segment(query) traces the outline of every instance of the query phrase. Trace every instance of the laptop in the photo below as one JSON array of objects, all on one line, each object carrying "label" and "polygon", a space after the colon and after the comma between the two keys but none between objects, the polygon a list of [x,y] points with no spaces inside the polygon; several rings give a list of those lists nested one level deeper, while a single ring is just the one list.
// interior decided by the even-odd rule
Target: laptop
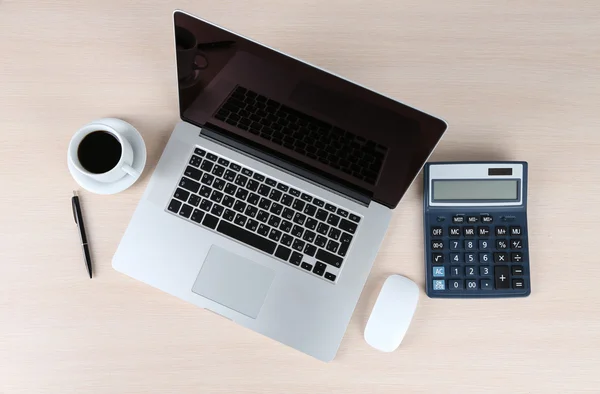
[{"label": "laptop", "polygon": [[388,227],[392,213],[448,127],[443,120],[384,96],[331,73],[181,11],[173,13],[180,115],[181,121],[175,127],[113,259],[114,269],[323,361],[334,359]]}]

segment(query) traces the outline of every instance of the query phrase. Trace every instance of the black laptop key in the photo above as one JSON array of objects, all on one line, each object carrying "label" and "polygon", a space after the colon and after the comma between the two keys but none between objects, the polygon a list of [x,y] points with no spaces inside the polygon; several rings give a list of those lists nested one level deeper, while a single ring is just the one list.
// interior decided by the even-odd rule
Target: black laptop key
[{"label": "black laptop key", "polygon": [[197,207],[201,200],[202,199],[198,196],[194,194],[190,196],[187,202],[195,207]]},{"label": "black laptop key", "polygon": [[179,212],[179,215],[185,217],[185,218],[189,218],[193,210],[193,207],[189,205],[185,204],[184,203]]},{"label": "black laptop key", "polygon": [[344,218],[348,217],[348,213],[349,214],[346,210],[339,208],[338,208],[336,212],[339,215]]},{"label": "black laptop key", "polygon": [[247,190],[240,188],[238,188],[237,193],[236,191],[235,197],[241,200],[245,200],[249,192]]},{"label": "black laptop key", "polygon": [[296,197],[300,197],[301,193],[300,191],[292,188],[290,188],[289,193],[294,196]]},{"label": "black laptop key", "polygon": [[270,228],[269,226],[263,224],[259,224],[257,231],[257,233],[263,236],[267,236],[269,234]]},{"label": "black laptop key", "polygon": [[304,253],[309,256],[313,257],[315,254],[317,249],[316,246],[313,245],[309,243],[307,243],[304,249]]},{"label": "black laptop key", "polygon": [[287,234],[284,234],[281,239],[281,243],[287,246],[291,246],[291,245],[293,241],[293,237]]},{"label": "black laptop key", "polygon": [[317,210],[317,207],[311,204],[307,204],[303,212],[309,216],[314,216]]},{"label": "black laptop key", "polygon": [[205,171],[209,172],[211,171],[213,167],[213,163],[207,160],[204,160],[201,165],[200,168]]},{"label": "black laptop key", "polygon": [[295,239],[293,243],[292,248],[299,251],[302,251],[305,245],[305,242],[299,239]]},{"label": "black laptop key", "polygon": [[333,273],[326,272],[324,277],[329,280],[333,282],[336,280],[336,275],[332,274]]},{"label": "black laptop key", "polygon": [[354,214],[350,214],[349,217],[350,220],[356,222],[357,224],[360,220],[360,217]]},{"label": "black laptop key", "polygon": [[258,206],[263,209],[266,210],[268,210],[269,209],[271,205],[271,201],[270,201],[264,197],[260,199]]},{"label": "black laptop key", "polygon": [[224,210],[224,207],[220,205],[214,204],[213,203],[213,207],[211,210],[211,214],[216,215],[214,216],[220,217]]},{"label": "black laptop key", "polygon": [[200,184],[199,183],[188,178],[182,178],[179,183],[179,186],[182,188],[195,193],[199,190],[200,186]]},{"label": "black laptop key", "polygon": [[289,260],[290,263],[294,265],[299,266],[302,261],[303,254],[302,256],[302,254],[295,251],[294,251],[291,256]]},{"label": "black laptop key", "polygon": [[212,171],[212,174],[218,177],[221,177],[224,173],[225,169],[224,167],[219,165],[215,165]]},{"label": "black laptop key", "polygon": [[228,195],[225,195],[221,203],[227,207],[230,208],[234,205],[234,203],[236,200],[232,197]]},{"label": "black laptop key", "polygon": [[239,172],[241,170],[241,166],[237,164],[233,163],[231,163],[229,167],[233,170],[237,172]]},{"label": "black laptop key", "polygon": [[356,230],[357,226],[356,223],[350,221],[345,219],[342,219],[339,224],[339,228],[352,234],[354,234]]},{"label": "black laptop key", "polygon": [[325,264],[320,262],[316,262],[312,272],[317,275],[321,276],[324,274],[326,267],[326,265]]},{"label": "black laptop key", "polygon": [[223,219],[230,221],[233,221],[235,217],[235,211],[234,211],[230,209],[225,209],[224,213],[223,214]]},{"label": "black laptop key", "polygon": [[350,234],[343,232],[341,236],[339,241],[343,244],[349,244],[351,241],[353,237]]},{"label": "black laptop key", "polygon": [[268,237],[272,240],[278,242],[282,236],[283,234],[281,231],[274,228],[272,228],[269,233]]},{"label": "black laptop key", "polygon": [[282,192],[276,189],[272,189],[269,195],[269,198],[274,201],[279,201],[282,195]]},{"label": "black laptop key", "polygon": [[212,201],[211,203],[207,198],[203,199],[199,206],[201,210],[208,211],[212,208]]},{"label": "black laptop key", "polygon": [[199,167],[202,161],[203,160],[199,157],[195,155],[193,155],[189,162],[189,164],[195,167]]},{"label": "black laptop key", "polygon": [[349,242],[345,243],[341,242],[339,247],[337,251],[337,254],[340,256],[345,257],[347,252],[349,248],[350,243]]},{"label": "black laptop key", "polygon": [[337,253],[339,247],[339,243],[333,240],[329,240],[326,247],[327,250],[333,253]]},{"label": "black laptop key", "polygon": [[333,226],[337,226],[340,220],[340,217],[332,213],[328,216],[327,223]]},{"label": "black laptop key", "polygon": [[283,220],[280,225],[279,228],[283,231],[287,233],[289,233],[292,229],[292,223],[286,220]]},{"label": "black laptop key", "polygon": [[292,220],[293,216],[294,218],[295,211],[289,208],[284,208],[282,212],[282,217],[286,218],[284,219]]},{"label": "black laptop key", "polygon": [[223,198],[223,193],[217,190],[214,190],[210,198],[213,201],[220,204]]},{"label": "black laptop key", "polygon": [[211,195],[212,191],[212,190],[210,187],[206,186],[202,186],[200,189],[199,194],[204,197],[208,197],[207,198]]},{"label": "black laptop key", "polygon": [[251,191],[256,191],[259,187],[260,183],[255,180],[251,179],[252,180],[249,180],[246,186],[247,189]]},{"label": "black laptop key", "polygon": [[270,254],[274,252],[276,247],[276,243],[242,228],[236,226],[226,221],[221,221],[217,227],[217,231],[258,249]]},{"label": "black laptop key", "polygon": [[301,199],[307,202],[311,202],[313,198],[309,195],[305,193],[302,193],[301,195]]},{"label": "black laptop key", "polygon": [[305,215],[301,213],[296,213],[293,219],[294,222],[300,225],[303,225],[306,219],[306,215]]},{"label": "black laptop key", "polygon": [[214,176],[207,173],[204,173],[203,178],[202,176],[201,183],[202,183],[208,186],[211,186],[213,181],[214,181]]},{"label": "black laptop key", "polygon": [[277,216],[273,215],[270,215],[268,221],[269,226],[278,227],[281,221],[281,219]]},{"label": "black laptop key", "polygon": [[272,187],[275,187],[277,184],[278,183],[274,180],[270,178],[267,178],[265,181],[266,184]]},{"label": "black laptop key", "polygon": [[245,228],[251,231],[256,231],[259,224],[256,220],[252,219],[248,219],[246,223]]},{"label": "black laptop key", "polygon": [[213,161],[213,162],[217,160],[217,156],[216,155],[212,153],[208,153],[205,157],[212,161]]},{"label": "black laptop key", "polygon": [[315,217],[320,220],[323,221],[325,221],[328,215],[327,211],[326,211],[322,209],[318,209],[318,210]]},{"label": "black laptop key", "polygon": [[201,224],[211,229],[215,229],[219,220],[216,216],[207,213],[204,218]]},{"label": "black laptop key", "polygon": [[223,190],[227,182],[222,179],[218,178],[216,179],[215,179],[212,186],[216,189],[219,190]]},{"label": "black laptop key", "polygon": [[238,174],[235,180],[235,184],[244,188],[248,179],[247,177],[241,174]]},{"label": "black laptop key", "polygon": [[338,268],[341,267],[343,260],[342,258],[323,249],[318,249],[318,250],[315,257],[319,260],[336,267]]},{"label": "black laptop key", "polygon": [[234,203],[233,209],[238,212],[243,213],[245,209],[247,204],[242,201],[239,201],[239,200]]},{"label": "black laptop key", "polygon": [[273,203],[269,211],[272,213],[276,215],[280,215],[283,209],[283,207],[281,204],[277,203]]},{"label": "black laptop key", "polygon": [[295,210],[300,211],[304,210],[305,202],[299,199],[295,199],[292,206]]},{"label": "black laptop key", "polygon": [[227,169],[222,177],[228,181],[233,182],[236,176],[236,174],[234,171],[228,169],[228,171]]},{"label": "black laptop key", "polygon": [[281,183],[278,183],[277,185],[277,189],[278,189],[284,192],[287,192],[289,188],[288,186]]},{"label": "black laptop key", "polygon": [[328,232],[330,227],[327,224],[323,223],[319,223],[319,224],[317,227],[317,232],[323,235],[326,235]]},{"label": "black laptop key", "polygon": [[314,200],[313,198],[313,203],[318,207],[324,207],[324,201],[315,198]]},{"label": "black laptop key", "polygon": [[325,204],[325,209],[332,212],[336,212],[336,207],[331,204]]},{"label": "black laptop key", "polygon": [[227,167],[229,165],[229,161],[223,158],[218,158],[218,164],[223,165],[221,166]]},{"label": "black laptop key", "polygon": [[265,176],[258,173],[254,173],[252,177],[260,182],[264,181],[265,177]]},{"label": "black laptop key", "polygon": [[205,156],[206,152],[206,151],[200,148],[195,148],[194,153],[197,155],[201,156]]},{"label": "black laptop key", "polygon": [[297,225],[294,225],[292,229],[291,234],[295,236],[296,237],[301,237],[304,231],[305,230],[301,227]]},{"label": "black laptop key", "polygon": [[194,222],[201,223],[204,217],[204,212],[199,210],[200,209],[194,209],[190,219],[194,221]]},{"label": "black laptop key", "polygon": [[223,191],[228,194],[230,195],[234,195],[237,189],[237,187],[231,183],[227,183],[224,188]]},{"label": "black laptop key", "polygon": [[288,248],[281,245],[279,245],[275,253],[275,256],[283,260],[287,261],[292,251]]},{"label": "black laptop key", "polygon": [[305,223],[305,227],[311,230],[315,230],[318,224],[317,220],[316,220],[312,218],[308,218]]},{"label": "black laptop key", "polygon": [[252,218],[256,217],[256,216],[258,212],[258,208],[254,207],[256,206],[248,205],[245,211],[245,214],[250,217]]},{"label": "black laptop key", "polygon": [[174,197],[182,201],[187,201],[190,194],[189,192],[180,188],[177,188],[174,194]]},{"label": "black laptop key", "polygon": [[245,176],[251,177],[253,175],[253,171],[252,171],[247,168],[243,168],[242,170],[242,174],[247,175]]},{"label": "black laptop key", "polygon": [[303,240],[304,240],[311,243],[313,242],[316,236],[317,235],[313,232],[309,230],[306,230],[303,236]]},{"label": "black laptop key", "polygon": [[246,201],[251,204],[256,205],[257,205],[260,199],[260,196],[254,193],[250,193]]},{"label": "black laptop key", "polygon": [[187,167],[184,173],[186,176],[196,180],[199,181],[203,173],[202,171],[197,169],[190,166],[187,166]]},{"label": "black laptop key", "polygon": [[272,189],[268,186],[264,184],[260,184],[260,186],[258,189],[258,194],[262,195],[263,197],[267,197],[269,194],[271,190]]},{"label": "black laptop key", "polygon": [[308,271],[311,271],[313,267],[311,264],[304,262],[301,264],[301,268],[302,268]]},{"label": "black laptop key", "polygon": [[256,219],[263,223],[266,223],[269,217],[269,213],[266,211],[261,209],[256,216]]},{"label": "black laptop key", "polygon": [[294,200],[294,199],[291,195],[287,194],[284,194],[280,202],[284,205],[290,207],[292,203]]},{"label": "black laptop key", "polygon": [[247,220],[247,217],[242,214],[239,213],[235,215],[234,223],[240,226],[244,226]]},{"label": "black laptop key", "polygon": [[335,240],[338,240],[341,234],[341,231],[338,229],[334,227],[331,227],[328,236],[331,238]]}]

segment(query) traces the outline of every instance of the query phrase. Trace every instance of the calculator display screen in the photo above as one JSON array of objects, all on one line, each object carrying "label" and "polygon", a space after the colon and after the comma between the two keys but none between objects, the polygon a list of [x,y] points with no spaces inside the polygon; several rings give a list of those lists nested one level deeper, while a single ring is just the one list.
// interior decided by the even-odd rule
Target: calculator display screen
[{"label": "calculator display screen", "polygon": [[467,200],[471,201],[482,200],[491,200],[518,201],[518,180],[512,179],[507,179],[503,180],[433,180],[433,201],[448,200]]}]

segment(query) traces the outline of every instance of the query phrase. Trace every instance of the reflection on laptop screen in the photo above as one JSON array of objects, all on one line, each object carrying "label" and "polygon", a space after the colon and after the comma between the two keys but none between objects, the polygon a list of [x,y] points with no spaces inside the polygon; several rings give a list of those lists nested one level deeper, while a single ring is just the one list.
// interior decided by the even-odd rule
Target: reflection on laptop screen
[{"label": "reflection on laptop screen", "polygon": [[367,195],[374,200],[390,207],[395,207],[447,128],[444,122],[429,115],[211,24],[177,11],[175,18],[177,65],[181,118],[189,122],[216,130],[238,140],[302,167],[308,171]]}]

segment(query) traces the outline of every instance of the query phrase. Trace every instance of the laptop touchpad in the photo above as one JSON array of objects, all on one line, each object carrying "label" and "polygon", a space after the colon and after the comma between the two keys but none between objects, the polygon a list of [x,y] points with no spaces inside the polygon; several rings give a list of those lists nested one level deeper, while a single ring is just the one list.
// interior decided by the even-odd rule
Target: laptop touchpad
[{"label": "laptop touchpad", "polygon": [[256,318],[262,306],[275,275],[274,270],[258,264],[248,259],[213,245],[208,254],[192,288],[193,292],[204,297],[252,318]]}]

